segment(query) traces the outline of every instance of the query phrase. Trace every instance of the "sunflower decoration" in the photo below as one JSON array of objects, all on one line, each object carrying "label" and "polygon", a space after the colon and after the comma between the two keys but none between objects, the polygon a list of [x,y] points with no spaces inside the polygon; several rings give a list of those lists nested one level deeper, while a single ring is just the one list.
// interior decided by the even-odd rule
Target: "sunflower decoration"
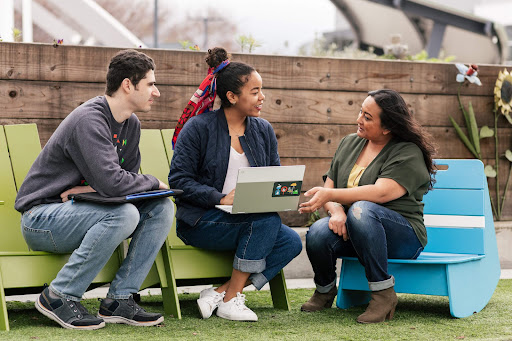
[{"label": "sunflower decoration", "polygon": [[510,114],[512,110],[512,74],[505,69],[502,71],[504,72],[500,71],[497,79],[495,84],[494,93],[495,102],[497,107],[512,125],[512,118]]}]

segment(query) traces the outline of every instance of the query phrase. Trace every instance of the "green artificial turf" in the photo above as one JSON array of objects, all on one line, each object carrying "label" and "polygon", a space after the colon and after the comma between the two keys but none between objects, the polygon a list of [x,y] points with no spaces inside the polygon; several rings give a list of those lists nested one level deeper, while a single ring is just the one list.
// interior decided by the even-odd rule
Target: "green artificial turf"
[{"label": "green artificial turf", "polygon": [[[356,317],[363,312],[365,307],[357,307],[346,310],[341,310],[334,307],[317,313],[302,313],[299,306],[308,299],[312,293],[311,289],[289,289],[292,311],[273,310],[269,291],[247,292],[248,306],[254,310],[259,318],[259,322],[253,323],[228,321],[214,316],[207,320],[200,320],[196,304],[197,294],[180,294],[183,319],[179,320],[167,316],[163,325],[154,327],[138,327],[108,324],[105,328],[94,331],[78,331],[62,329],[55,323],[37,312],[32,303],[8,302],[9,318],[11,330],[7,332],[0,332],[0,340],[172,340],[345,340],[512,340],[512,280],[500,280],[498,287],[487,307],[477,314],[463,319],[455,319],[450,316],[447,297],[400,294],[396,314],[392,321],[371,325],[363,325],[355,322]],[[149,311],[163,312],[160,296],[144,296],[140,305]],[[90,311],[95,313],[100,305],[96,299],[82,301]]]}]

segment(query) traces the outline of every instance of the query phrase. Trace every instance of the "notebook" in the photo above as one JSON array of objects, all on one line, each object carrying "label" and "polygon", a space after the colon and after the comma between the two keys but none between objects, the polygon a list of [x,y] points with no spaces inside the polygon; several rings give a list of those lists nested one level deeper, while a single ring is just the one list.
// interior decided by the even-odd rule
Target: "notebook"
[{"label": "notebook", "polygon": [[222,210],[231,214],[256,213],[288,211],[297,210],[305,169],[305,165],[298,165],[294,166],[249,167],[239,168],[233,205],[216,205],[217,208]]},{"label": "notebook", "polygon": [[105,204],[115,204],[136,202],[144,200],[173,196],[179,195],[184,191],[175,189],[170,189],[168,190],[157,190],[135,193],[124,196],[114,197],[105,197],[96,192],[83,193],[77,194],[72,194],[68,195],[68,200],[79,201],[84,201],[100,203]]}]

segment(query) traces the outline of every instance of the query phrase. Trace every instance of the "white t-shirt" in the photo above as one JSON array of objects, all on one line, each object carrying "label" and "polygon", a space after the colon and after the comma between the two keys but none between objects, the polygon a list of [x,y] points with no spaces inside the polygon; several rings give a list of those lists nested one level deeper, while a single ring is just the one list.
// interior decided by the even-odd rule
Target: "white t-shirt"
[{"label": "white t-shirt", "polygon": [[222,194],[229,194],[236,186],[237,179],[238,173],[239,168],[244,167],[249,167],[250,165],[246,156],[245,153],[238,153],[231,145],[228,167],[225,180],[223,187]]}]

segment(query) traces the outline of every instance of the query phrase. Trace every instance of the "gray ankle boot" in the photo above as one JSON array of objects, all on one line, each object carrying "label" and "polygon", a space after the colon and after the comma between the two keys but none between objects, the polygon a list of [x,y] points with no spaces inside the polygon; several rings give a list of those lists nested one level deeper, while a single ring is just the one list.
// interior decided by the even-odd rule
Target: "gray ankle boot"
[{"label": "gray ankle boot", "polygon": [[326,308],[331,308],[333,301],[337,294],[337,289],[335,285],[329,292],[325,293],[320,293],[316,290],[311,298],[305,303],[301,306],[301,310],[307,312],[313,312],[322,310]]}]

